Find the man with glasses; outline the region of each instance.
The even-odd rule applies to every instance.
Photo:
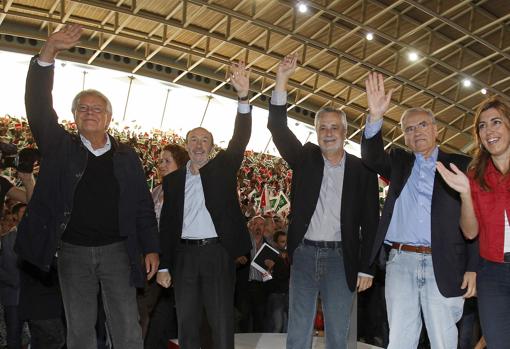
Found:
[[[31,60],[26,85],[26,108],[30,127],[42,156],[38,180],[24,217],[18,228],[17,251],[20,258],[48,272],[58,249],[58,273],[67,323],[67,348],[97,348],[95,329],[98,308],[97,299],[100,291],[114,348],[142,349],[143,345],[138,316],[135,286],[143,287],[145,276],[149,279],[156,273],[159,265],[159,240],[153,204],[139,157],[131,147],[119,143],[107,133],[112,116],[112,107],[106,96],[95,90],[84,90],[73,99],[72,110],[78,131],[77,135],[69,133],[60,126],[52,104],[52,92],[55,56],[60,52],[75,46],[81,37],[81,28],[77,25],[67,25],[61,30],[50,35],[39,54]],[[145,265],[143,271],[140,261],[143,254]]]
[[[370,73],[366,82],[369,114],[361,146],[363,163],[391,181],[371,257],[372,263],[380,252],[390,251],[386,266],[386,298],[390,331],[389,349],[411,349],[417,347],[422,325],[423,316],[432,348],[457,349],[457,323],[462,315],[464,299],[476,295],[476,267],[478,259],[477,243],[471,243],[465,240],[459,227],[460,197],[455,191],[451,190],[436,172],[436,161],[446,164],[453,163],[464,171],[470,160],[466,156],[446,153],[439,149],[436,143],[438,128],[432,111],[421,108],[410,108],[402,114],[401,124],[406,144],[412,152],[394,148],[385,153],[381,129],[384,114],[388,109],[392,92],[385,93],[382,74]],[[388,249],[382,248],[384,243]]]

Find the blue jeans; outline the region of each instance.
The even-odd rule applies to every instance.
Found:
[[[390,336],[388,349],[410,349],[417,348],[422,327],[422,313],[432,349],[457,349],[458,333],[456,324],[462,316],[464,300],[462,297],[444,297],[439,291],[435,279],[432,262],[432,256],[428,254],[400,251],[392,248],[386,267],[386,288],[385,292],[390,332]]]
[[[321,248],[300,244],[293,254],[293,263],[291,267],[289,298],[289,317],[287,343],[287,349],[309,349],[311,346],[318,294],[320,293],[322,302],[325,325],[326,349],[341,349],[347,347],[347,338],[354,293],[350,291],[346,280],[343,259],[342,248]]]
[[[486,260],[482,260],[482,264],[477,276],[477,283],[479,312],[483,334],[485,338],[489,349],[501,349],[509,347],[510,339],[510,263],[494,263]]]
[[[67,349],[97,349],[97,343],[95,325],[97,321],[99,284],[101,287],[101,294],[108,327],[112,338],[114,348],[131,349],[143,349],[143,344],[136,299],[136,288],[130,285],[130,263],[125,242],[120,242],[94,248],[63,243],[59,252],[58,265],[59,278],[67,324]]]

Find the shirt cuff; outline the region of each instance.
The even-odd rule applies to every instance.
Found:
[[[365,277],[374,278],[374,277],[373,275],[365,274],[367,273],[358,272],[358,276],[361,277]]]
[[[242,114],[246,114],[250,113],[251,109],[251,108],[250,104],[246,103],[238,103],[238,112]]]
[[[54,65],[54,63],[52,63],[41,61],[38,57],[36,60],[39,65],[39,66],[44,67],[48,67]]]
[[[161,272],[169,272],[169,269],[165,268],[164,269],[160,269],[159,268],[158,273]]]
[[[272,92],[271,103],[273,105],[281,106],[286,105],[287,101],[287,92],[285,91],[275,91],[273,90]]]
[[[366,139],[369,139],[376,135],[381,129],[382,127],[383,119],[378,120],[374,122],[370,122],[370,115],[368,115],[364,133]]]

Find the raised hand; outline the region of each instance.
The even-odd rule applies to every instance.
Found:
[[[441,162],[436,162],[436,169],[440,174],[445,181],[451,188],[455,190],[461,194],[470,194],[470,186],[468,177],[460,170],[454,164],[450,163],[450,167],[453,171],[453,172],[446,168]]]
[[[287,87],[287,83],[290,76],[295,72],[297,64],[297,53],[293,53],[288,55],[284,57],[278,66],[277,70],[275,90],[280,91],[285,91]]]
[[[366,91],[368,103],[370,117],[372,122],[381,119],[386,111],[388,110],[391,97],[393,90],[390,90],[386,95],[384,85],[384,80],[382,74],[374,72],[369,73],[368,77],[365,82],[366,84]]]
[[[243,98],[248,96],[250,83],[249,79],[250,71],[246,66],[244,61],[239,61],[238,63],[234,62],[232,63],[230,71],[230,82],[237,92],[239,98]]]
[[[82,31],[82,27],[77,24],[69,24],[64,26],[61,30],[54,33],[49,36],[46,42],[43,46],[40,53],[39,58],[40,59],[45,62],[53,62],[58,53],[65,50],[69,49],[73,47],[79,42],[81,35]]]

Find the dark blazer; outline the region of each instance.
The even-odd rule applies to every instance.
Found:
[[[18,258],[14,250],[14,244],[17,233],[16,227],[6,235],[1,238],[0,259],[0,302],[2,305],[13,306],[18,305],[19,295],[20,274],[18,266]]]
[[[246,254],[251,248],[251,242],[247,227],[245,218],[240,209],[237,188],[237,175],[244,157],[244,152],[251,136],[251,112],[247,114],[238,114],[235,121],[234,133],[226,150],[222,150],[211,160],[199,170],[204,193],[206,207],[210,214],[217,234],[222,245],[233,259]],[[160,228],[162,255],[160,268],[168,268],[171,273],[174,262],[175,250],[181,237],[183,223],[186,173],[186,165],[178,170],[164,177],[163,183],[164,199],[160,220]]]
[[[345,152],[345,168],[341,207],[341,223],[342,245],[346,277],[350,289],[354,292],[356,285],[358,272],[373,274],[375,270],[369,266],[369,256],[372,248],[373,238],[377,227],[379,215],[377,175],[366,168],[358,158]],[[286,106],[275,106],[270,103],[269,110],[268,128],[272,134],[273,140],[281,155],[287,162],[293,171],[291,198],[291,212],[288,233],[288,250],[290,258],[303,239],[307,230],[318,201],[323,177],[324,161],[320,148],[315,144],[307,143],[303,146],[287,126]]]
[[[460,210],[460,195],[445,183],[440,174],[436,172],[433,189],[431,213],[431,243],[434,272],[438,287],[442,295],[446,297],[460,296],[466,292],[460,289],[465,271],[476,271],[478,262],[478,241],[468,241],[464,238],[459,226]],[[411,173],[415,158],[413,153],[400,149],[395,148],[385,152],[381,132],[368,140],[363,135],[361,147],[363,163],[384,177],[390,180],[390,184],[371,256],[371,263],[375,260],[382,248],[391,219],[395,203],[403,189]],[[449,163],[453,163],[460,169],[465,171],[471,159],[462,155],[445,153],[439,149],[438,160],[449,168]],[[385,261],[384,256],[380,258]]]
[[[30,64],[26,85],[25,101],[28,119],[31,130],[42,156],[40,170],[34,192],[25,214],[18,227],[18,236],[15,249],[19,257],[48,272],[54,256],[71,215],[75,189],[87,165],[88,153],[79,136],[68,132],[58,123],[58,118],[52,106],[53,66],[41,67],[34,56]],[[131,282],[138,287],[144,287],[145,274],[140,263],[140,255],[159,251],[159,241],[154,207],[140,159],[134,149],[127,145],[118,143],[110,136],[114,153],[113,158],[114,173],[119,186],[119,230],[121,236],[126,237],[132,272]]]

